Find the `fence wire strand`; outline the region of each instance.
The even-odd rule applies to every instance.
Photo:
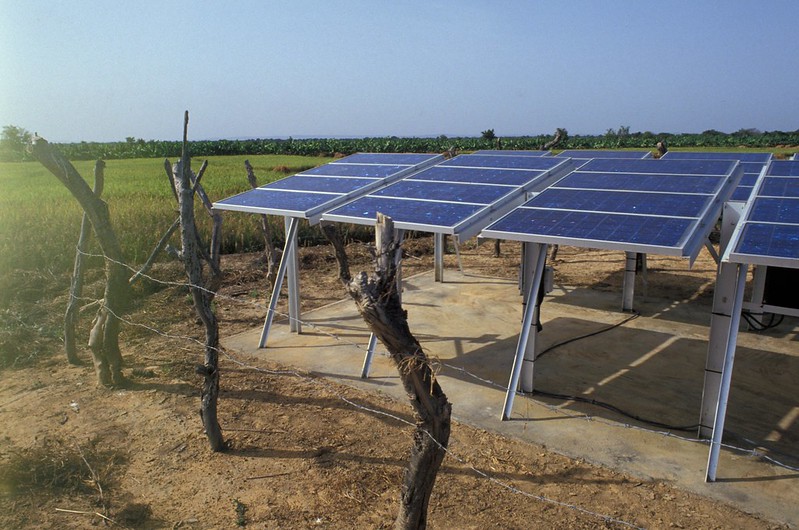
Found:
[[[443,446],[427,431],[421,431],[427,436],[447,455],[479,476],[508,491],[544,503],[558,506],[616,525],[637,529],[642,528],[633,523],[572,504],[522,490],[479,469],[448,448]],[[274,376],[289,376],[296,377],[320,386],[351,407],[373,415],[386,417],[410,427],[417,428],[416,424],[394,414],[365,406],[346,397],[330,382],[323,378],[313,377],[296,370],[271,370],[244,361],[224,348],[215,348],[219,354],[239,367]],[[529,395],[521,393],[521,397],[535,405],[543,407],[552,412],[569,418],[595,422],[615,428],[638,430],[691,443],[710,444],[709,440],[679,435],[669,431],[651,429],[628,423],[620,423],[585,414],[575,413],[534,399]],[[154,283],[170,287],[199,289],[218,299],[230,301],[235,304],[247,305],[260,310],[269,311],[267,304],[250,300],[243,301],[237,297],[225,295],[185,281],[162,280],[149,274],[139,275]],[[328,331],[315,324],[274,309],[274,315],[296,322],[332,339],[366,353],[367,347]],[[113,316],[129,326],[138,327],[165,338],[182,341],[190,341],[206,349],[206,343],[194,337],[168,333],[154,327],[134,321],[112,312]],[[779,461],[756,449],[749,449],[722,442],[724,448],[767,461],[776,466],[793,471],[799,471],[799,467],[795,467]],[[484,384],[505,390],[505,386],[455,365],[441,362],[443,367],[463,374]],[[137,273],[141,272],[131,266],[101,254],[91,253],[81,249],[76,251],[88,257],[102,258]],[[386,351],[374,352],[385,357],[390,357]],[[79,296],[78,299],[95,302],[97,300]]]

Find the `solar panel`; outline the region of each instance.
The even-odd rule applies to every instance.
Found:
[[[571,149],[562,151],[556,156],[561,157],[569,157],[579,159],[608,158],[626,158],[641,159],[651,157],[651,151],[627,151],[605,150],[587,150]]]
[[[278,215],[308,219],[312,222],[317,222],[323,212],[376,188],[419,170],[443,159],[442,155],[420,154],[373,153],[358,153],[335,161],[259,187],[214,203],[214,209]]]
[[[468,154],[459,156],[415,173],[322,214],[324,220],[374,225],[377,212],[390,216],[397,228],[456,235],[459,239],[469,238],[486,225],[526,199],[526,193],[541,189],[553,180],[566,174],[572,167],[571,160],[546,157]]]
[[[569,244],[577,246],[694,257],[719,215],[723,201],[730,195],[741,176],[740,165],[733,161],[678,160],[672,161],[649,159],[593,159],[558,181],[484,230],[480,236],[537,243]]]
[[[550,156],[552,151],[544,150],[479,150],[474,152],[474,154],[486,155],[505,156]]]
[[[727,160],[738,160],[741,164],[744,174],[738,186],[730,197],[730,201],[746,202],[750,196],[755,182],[763,169],[769,162],[772,158],[771,153],[710,152],[692,152],[670,151],[663,155],[662,159],[675,160],[695,160],[704,159]]]
[[[736,263],[799,268],[799,207],[799,161],[774,160],[770,163],[755,185],[753,193],[745,208],[728,245],[723,259]]]

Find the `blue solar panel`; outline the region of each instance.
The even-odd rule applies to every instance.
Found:
[[[533,206],[538,208],[588,211],[683,217],[699,217],[713,196],[706,195],[678,194],[593,190],[577,190],[557,188],[549,188],[529,201],[525,206]]]
[[[448,166],[469,167],[494,168],[506,168],[547,170],[557,165],[559,161],[553,159],[554,157],[509,156],[484,155],[460,155],[445,162],[439,165],[446,167]]]
[[[799,226],[793,225],[754,223],[746,223],[737,246],[738,253],[747,254],[755,256],[768,256],[793,260],[799,259]]]
[[[733,201],[746,202],[750,197],[753,190],[753,186],[747,186],[739,185],[733,192],[729,200]]]
[[[696,152],[674,151],[669,151],[661,158],[672,160],[680,159],[683,160],[735,160],[743,162],[757,162],[764,165],[770,161],[772,157],[771,153],[732,152]]]
[[[367,177],[376,178],[383,178],[396,173],[407,168],[407,166],[395,165],[364,165],[342,164],[328,164],[299,173],[302,175],[339,176]]]
[[[690,219],[651,217],[585,212],[540,209],[536,208],[522,207],[515,210],[488,228],[493,233],[517,234],[523,236],[532,233],[562,240],[593,242],[608,241],[642,245],[673,247],[679,244],[683,236],[692,223]]]
[[[779,177],[768,176],[763,179],[763,183],[759,193],[760,196],[783,197],[799,197],[799,179],[794,179]]]
[[[771,161],[764,174],[758,181],[744,211],[743,218],[738,224],[725,253],[724,259],[740,263],[799,268],[799,187],[799,161]]]
[[[742,173],[735,161],[669,161],[650,159],[620,159],[593,159],[558,181],[484,230],[481,236],[541,243],[558,243],[641,252],[655,252],[672,255],[695,256],[720,213],[722,201],[731,193]]]
[[[597,158],[610,159],[621,158],[642,159],[652,155],[649,151],[625,151],[603,150],[565,150],[555,156],[560,157],[568,157],[582,159],[590,159]]]
[[[475,184],[417,181],[408,179],[396,183],[373,193],[372,196],[418,199],[424,199],[434,201],[442,201],[465,202],[477,204],[490,204],[515,189],[503,186]]]
[[[580,188],[598,188],[612,190],[622,190],[662,192],[683,192],[690,191],[696,193],[714,193],[722,184],[724,176],[662,175],[652,175],[628,173],[607,173],[603,174],[591,173],[583,173],[578,171],[569,175],[557,182],[557,187]]]
[[[392,165],[404,165],[411,166],[421,164],[430,160],[439,155],[406,153],[357,153],[333,162],[335,164],[343,163],[352,164],[369,164]]]
[[[439,165],[424,170],[408,178],[410,180],[425,180],[447,182],[487,183],[519,186],[529,181],[542,172],[534,170],[492,169],[451,166],[447,167]]]
[[[552,152],[544,150],[478,150],[472,154],[485,155],[508,156],[549,156]]]
[[[768,175],[776,176],[799,176],[799,165],[796,160],[774,160],[769,167]]]
[[[374,225],[378,208],[384,208],[380,212],[391,217],[398,228],[429,231],[456,235],[460,239],[471,237],[487,224],[526,199],[526,193],[541,189],[549,182],[562,176],[573,166],[570,160],[547,157],[501,155],[461,155],[435,166],[424,169],[323,214],[325,220]]]
[[[330,209],[380,186],[386,184],[443,159],[442,155],[418,154],[379,154],[359,153],[303,172],[214,203],[214,208],[220,210],[231,210],[305,218],[313,222],[317,221],[325,209]]]
[[[228,198],[224,200],[223,206],[256,207],[262,207],[267,203],[270,209],[291,212],[303,212],[326,203],[338,195],[304,192],[298,192],[259,188]],[[218,208],[219,203],[215,203],[213,207]]]
[[[377,213],[380,212],[390,216],[396,225],[408,224],[435,227],[452,227],[482,209],[482,205],[455,203],[433,203],[433,202],[382,197],[366,196],[333,210],[330,214],[343,217],[348,217],[367,220],[374,222]]]
[[[579,168],[583,171],[660,174],[726,175],[730,173],[734,162],[721,160],[680,160],[646,159],[641,160],[633,159],[594,159]]]
[[[348,193],[356,190],[375,182],[375,179],[353,178],[339,178],[315,176],[306,176],[301,174],[281,179],[261,188],[263,189],[278,189],[294,191],[311,191],[341,193]]]

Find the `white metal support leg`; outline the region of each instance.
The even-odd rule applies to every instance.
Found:
[[[623,286],[623,298],[622,311],[633,311],[633,306],[635,282],[636,260],[636,253],[632,252],[625,252],[625,266]]]
[[[294,332],[301,333],[300,312],[299,275],[297,244],[297,230],[295,230],[293,236],[293,241],[289,249],[287,270],[288,290],[289,324],[290,331]],[[286,218],[285,223],[287,238],[289,231],[291,219]]]
[[[298,225],[300,220],[296,218],[292,218],[287,231],[283,252],[276,276],[274,288],[270,299],[270,303],[259,342],[259,348],[265,348],[270,328],[273,320],[276,307],[279,296],[285,276],[286,268],[288,264],[288,255],[290,248],[294,243]]]
[[[438,233],[434,233],[434,281],[443,283],[444,259],[444,234]]]
[[[522,365],[527,355],[526,350],[532,346],[533,350],[532,355],[534,360],[535,348],[534,336],[530,342],[530,335],[536,333],[534,316],[536,308],[536,302],[541,284],[541,279],[545,265],[547,244],[536,244],[537,254],[533,272],[533,277],[528,290],[522,325],[510,379],[507,390],[501,420],[508,420],[511,414],[515,395],[518,388],[522,370]]]
[[[724,360],[712,433],[712,437],[709,454],[706,475],[706,481],[712,482],[716,481],[716,473],[723,434],[730,389],[739,324],[747,273],[747,265],[724,264],[735,268],[737,275],[731,320],[727,336]]]

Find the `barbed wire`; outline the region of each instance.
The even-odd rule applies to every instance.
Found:
[[[375,415],[383,416],[413,428],[419,428],[416,424],[394,414],[374,409],[358,403],[348,398],[324,378],[312,377],[297,370],[271,370],[243,361],[223,347],[214,348],[222,356],[238,366],[261,373],[277,376],[293,376],[319,385],[353,408]],[[538,501],[563,507],[611,523],[632,528],[642,528],[632,523],[573,504],[524,491],[493,476],[477,468],[448,448],[440,444],[429,432],[422,430],[436,445],[450,457],[485,479],[512,493],[521,495]],[[627,423],[614,422],[586,414],[576,414],[558,407],[533,399],[529,394],[519,393],[523,398],[552,412],[574,419],[592,421],[616,428],[633,429],[677,439],[684,442],[710,444],[708,440],[677,435],[670,431],[655,430]],[[228,300],[236,304],[248,305],[257,309],[270,311],[266,304],[253,300],[242,300],[237,297],[225,295],[185,281],[162,280],[149,274],[140,274],[144,278],[154,283],[168,286],[201,290],[221,300]],[[314,323],[281,312],[275,309],[274,315],[295,321],[343,344],[365,352],[368,348],[351,340],[345,339],[335,333],[329,332]],[[175,340],[188,340],[204,348],[209,347],[202,341],[192,336],[171,334],[148,325],[133,321],[110,311],[113,316],[128,325],[145,329],[160,336]],[[777,466],[799,472],[799,468],[783,463],[755,449],[746,449],[722,442],[722,447],[765,460]],[[505,386],[471,372],[462,367],[439,361],[442,366],[459,372],[482,383],[504,390]],[[77,251],[87,256],[102,258],[135,272],[140,272],[128,264],[108,257],[103,254],[94,254],[78,249]],[[390,357],[388,352],[381,351],[374,354]],[[92,299],[81,297],[83,299],[96,302]]]

